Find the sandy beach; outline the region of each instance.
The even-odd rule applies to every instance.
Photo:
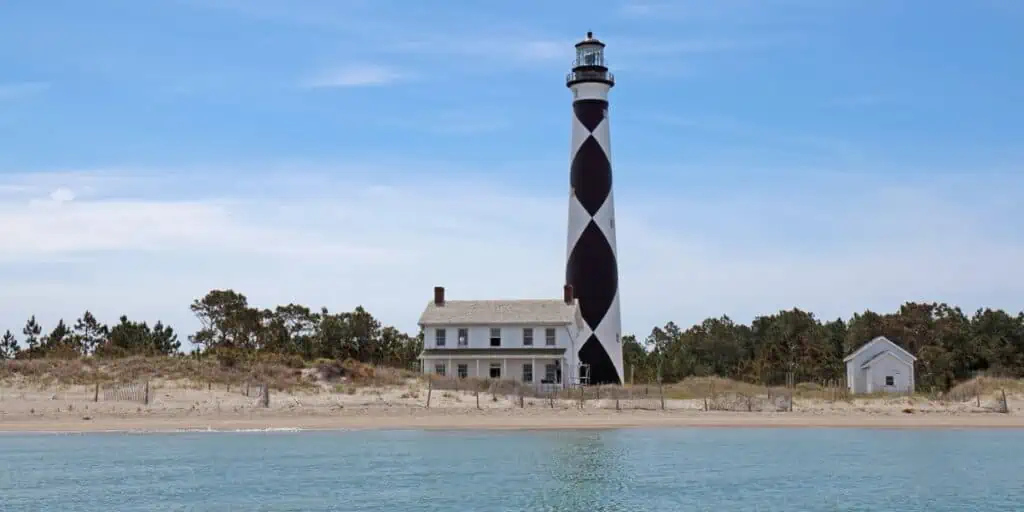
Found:
[[[874,416],[825,416],[796,413],[772,415],[753,413],[696,413],[629,411],[614,413],[599,411],[566,413],[541,411],[500,413],[478,412],[457,414],[413,409],[400,412],[361,411],[351,415],[317,416],[270,414],[266,415],[207,417],[169,417],[147,416],[118,418],[102,417],[89,420],[70,418],[57,421],[42,418],[7,420],[0,424],[0,432],[141,432],[273,430],[340,430],[393,429],[450,430],[478,429],[501,430],[644,428],[688,427],[693,428],[843,428],[934,429],[995,428],[1024,429],[1024,418],[1017,416],[961,416],[939,415]]]
[[[64,432],[297,429],[308,430],[369,429],[557,429],[678,427],[953,428],[1024,428],[1024,412],[1018,407],[1023,401],[1014,395],[1009,414],[996,413],[990,399],[967,402],[943,402],[908,396],[832,401],[817,399],[795,399],[792,412],[758,412],[704,411],[704,400],[667,399],[662,411],[660,399],[612,400],[588,400],[580,410],[578,401],[523,398],[479,394],[467,392],[433,390],[429,409],[426,405],[426,390],[414,381],[404,386],[355,388],[339,391],[328,388],[298,392],[272,392],[269,407],[265,407],[255,388],[210,387],[184,381],[154,382],[152,386],[149,405],[139,401],[97,396],[91,386],[63,386],[49,389],[9,382],[0,387],[0,432]]]

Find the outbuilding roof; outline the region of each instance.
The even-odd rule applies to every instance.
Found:
[[[861,364],[861,369],[865,369],[870,367],[873,363],[880,359],[884,357],[890,357],[910,367],[911,363],[900,357],[896,355],[893,351],[889,350],[885,350],[874,355]]]
[[[916,361],[917,359],[914,355],[890,340],[883,336],[879,336],[866,343],[844,359],[844,362],[848,362],[854,359],[861,353],[871,347],[881,343],[887,344],[889,348],[907,357],[911,361]]]

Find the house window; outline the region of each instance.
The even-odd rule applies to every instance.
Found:
[[[556,328],[545,328],[545,342],[547,346],[554,346],[556,343]]]
[[[458,328],[458,338],[457,342],[459,347],[464,347],[468,346],[468,328]]]
[[[457,369],[457,374],[459,378],[467,378],[468,376],[468,364],[458,364]]]
[[[501,379],[501,369],[502,371],[501,363],[491,363],[489,370],[489,377],[492,379]]]
[[[523,346],[533,346],[533,328],[523,328]]]
[[[436,363],[435,366],[435,374],[439,376],[444,377],[446,374],[446,365],[443,363]]]
[[[444,347],[446,344],[446,329],[436,329],[435,334],[435,345],[438,347]]]
[[[885,385],[888,386],[893,386],[894,384],[894,376],[886,376],[885,379]]]
[[[490,328],[490,347],[501,347],[501,328]]]
[[[545,364],[545,370],[544,383],[556,383],[556,364]]]
[[[530,363],[525,363],[522,368],[522,381],[525,383],[529,383],[533,382],[533,365]]]

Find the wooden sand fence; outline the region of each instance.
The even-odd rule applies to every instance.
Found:
[[[97,384],[95,389],[94,400],[98,401],[101,388],[103,401],[125,401],[138,402],[149,405],[150,401],[150,384],[148,380],[141,382],[117,383],[101,386]]]
[[[742,384],[739,389],[715,389],[726,384],[714,378],[687,384],[668,384],[656,383],[632,385],[564,385],[560,383],[528,382],[509,380],[462,378],[431,375],[426,378],[425,408],[442,406],[435,401],[439,392],[448,393],[453,392],[470,394],[478,409],[488,402],[502,402],[513,408],[541,407],[561,409],[646,410],[684,410],[751,412],[793,412],[795,386],[792,372],[781,376],[777,386]],[[826,383],[821,392],[823,398],[837,400],[844,396],[842,382],[837,380]]]

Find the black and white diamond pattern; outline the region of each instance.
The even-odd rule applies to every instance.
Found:
[[[583,99],[575,101],[572,136],[571,184],[567,254],[566,282],[574,287],[585,325],[577,338],[582,341],[579,351],[580,362],[590,364],[590,379],[592,383],[621,383],[623,379],[622,351],[620,342],[621,324],[619,298],[609,133],[608,102],[603,99]]]

